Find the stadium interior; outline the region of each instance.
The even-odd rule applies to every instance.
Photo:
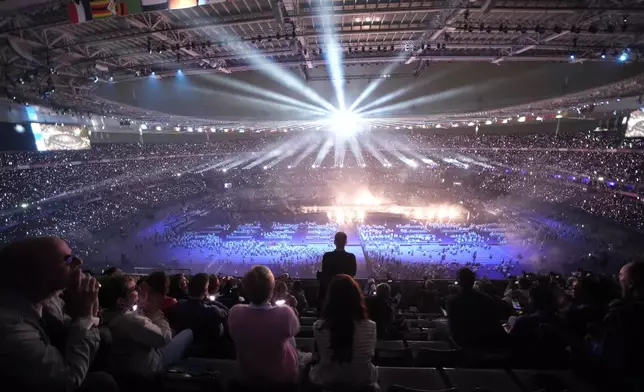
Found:
[[[14,319],[0,317],[0,360],[0,377],[24,390],[111,391],[136,389],[238,391],[420,392],[644,391],[644,104],[644,0],[9,0],[0,2],[0,264],[0,313],[12,314],[18,297],[33,298],[19,282],[31,273],[47,288],[46,247],[40,240],[63,241],[73,252],[64,256],[68,284],[53,288],[48,299],[31,304],[45,321],[54,297],[61,325],[74,326],[83,293],[95,281],[96,349],[81,366],[69,345],[58,349],[48,321],[39,332],[63,372],[38,371],[36,359],[12,360],[31,349],[12,332]],[[249,322],[241,311],[290,308],[295,318],[278,348],[262,343],[273,330],[272,321]],[[124,317],[152,327],[163,343],[151,347],[123,334]],[[355,285],[359,311],[378,326],[370,344],[364,317],[344,325]],[[330,273],[326,260],[339,252],[355,254],[355,270]],[[276,355],[292,349],[298,377],[282,379],[290,361]],[[272,281],[266,304],[254,301],[262,278]],[[255,368],[251,357],[267,358],[265,370]],[[196,300],[203,314],[182,313]],[[21,374],[23,368],[35,368],[33,378]]]

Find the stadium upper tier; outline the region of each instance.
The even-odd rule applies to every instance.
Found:
[[[570,199],[585,192],[587,187],[599,187],[615,193],[636,197],[644,182],[641,144],[624,141],[620,137],[587,132],[586,133],[551,135],[546,134],[522,135],[441,136],[424,134],[406,135],[395,134],[395,139],[378,138],[382,143],[371,140],[361,140],[362,151],[356,154],[349,149],[343,154],[341,149],[323,147],[324,141],[305,140],[306,145],[298,147],[299,137],[294,134],[279,134],[259,139],[197,144],[118,144],[96,145],[89,151],[52,151],[44,153],[15,152],[0,155],[1,168],[5,181],[3,185],[2,209],[20,209],[21,205],[45,204],[79,196],[91,199],[92,195],[123,191],[131,192],[131,188],[170,182],[175,183],[190,182],[195,178],[201,183],[204,178],[215,178],[215,183],[234,183],[235,187],[255,182],[262,185],[271,178],[281,183],[281,173],[286,174],[284,186],[293,186],[309,179],[312,186],[346,178],[363,178],[368,182],[384,180],[438,183],[461,182],[484,174],[489,181],[485,187],[499,192],[526,193],[543,200]]]
[[[515,111],[540,109],[553,97],[566,96],[566,100],[553,101],[559,106],[586,104],[604,96],[640,95],[640,85],[619,84],[641,74],[639,37],[644,29],[644,5],[614,2],[580,7],[578,1],[539,2],[478,0],[373,2],[335,1],[322,8],[318,3],[263,0],[252,1],[231,0],[190,7],[191,2],[167,2],[167,9],[177,3],[186,8],[145,12],[145,7],[102,10],[97,5],[80,17],[59,1],[34,0],[6,6],[0,31],[4,37],[3,55],[11,60],[1,83],[9,100],[42,104],[53,108],[151,121],[155,117],[162,121],[187,125],[190,116],[214,121],[305,120],[345,107],[372,117],[437,116],[487,112],[508,107]]]
[[[0,166],[6,170],[13,170],[25,165],[68,165],[72,162],[87,161],[98,163],[112,161],[139,159],[160,159],[199,156],[211,157],[233,155],[243,153],[260,153],[265,152],[276,143],[288,144],[299,136],[293,134],[277,133],[268,133],[259,137],[224,141],[220,140],[212,143],[203,142],[188,144],[171,143],[159,144],[115,144],[101,143],[94,145],[91,150],[73,150],[41,152],[5,152],[0,155]],[[394,138],[402,150],[437,152],[444,149],[476,154],[481,150],[497,150],[510,152],[528,149],[525,153],[537,153],[541,150],[587,150],[587,152],[601,152],[610,153],[616,149],[639,153],[644,146],[640,139],[624,140],[620,135],[595,133],[532,134],[518,135],[440,135],[428,133],[415,133],[390,131],[378,133],[383,137]],[[374,145],[376,151],[396,150],[395,146]],[[585,164],[592,164],[592,162],[579,161]]]

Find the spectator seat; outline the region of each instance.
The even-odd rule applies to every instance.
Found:
[[[303,316],[305,317],[300,317],[300,323],[302,326],[313,325],[314,322],[318,320],[318,319],[319,318],[315,317]]]
[[[525,387],[528,391],[544,390],[548,391],[553,390],[564,390],[570,392],[580,392],[593,390],[593,387],[576,375],[571,371],[553,370],[523,370],[513,369],[512,372]]]
[[[296,337],[295,339],[296,345],[297,348],[302,351],[307,352],[313,352],[314,350],[315,343],[315,339],[311,337],[311,338]]]
[[[376,349],[375,356],[373,360],[374,364],[378,366],[398,366],[403,367],[408,366],[412,366],[414,360],[411,348],[407,347],[404,347],[400,349]]]
[[[451,385],[461,391],[474,391],[478,389],[493,392],[521,392],[520,386],[515,383],[511,377],[505,370],[497,369],[443,369]]]
[[[465,356],[463,351],[458,349],[439,350],[431,348],[421,348],[423,347],[417,349],[414,359],[414,365],[421,367],[461,367],[465,362]]]
[[[444,389],[438,390],[434,390],[420,389],[410,388],[402,386],[397,385],[393,385],[386,390],[386,392],[460,392],[455,388]]]
[[[408,388],[434,391],[435,390],[444,390],[446,386],[439,372],[433,368],[410,368],[388,367],[378,367],[379,384],[383,392],[388,391],[393,385]]]

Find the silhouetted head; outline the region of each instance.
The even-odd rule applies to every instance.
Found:
[[[209,283],[210,278],[208,274],[204,273],[200,273],[193,276],[190,280],[188,284],[187,291],[188,295],[193,298],[197,298],[204,299],[208,293]]]
[[[38,302],[67,287],[71,280],[73,272],[80,273],[81,260],[73,255],[70,246],[62,239],[55,237],[36,237],[23,239],[9,244],[0,249],[0,263],[2,267],[2,274],[0,274],[0,290],[7,290],[26,297],[31,301]]]
[[[337,249],[344,249],[347,243],[347,237],[346,233],[342,232],[338,232],[335,234],[334,243]]]
[[[472,290],[476,279],[476,275],[471,269],[467,268],[460,268],[457,273],[457,280],[462,290]]]

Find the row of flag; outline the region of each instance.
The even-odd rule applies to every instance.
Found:
[[[220,3],[233,0],[74,0],[68,6],[68,15],[72,24],[80,23],[117,16],[125,16],[150,11],[187,8],[202,5]]]

